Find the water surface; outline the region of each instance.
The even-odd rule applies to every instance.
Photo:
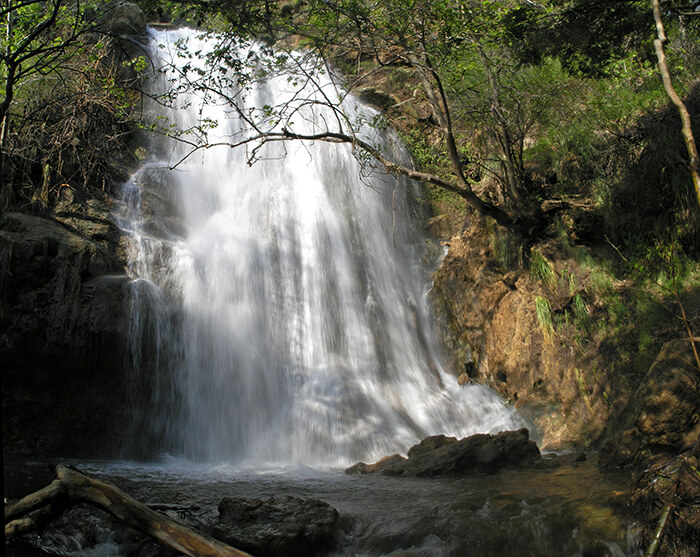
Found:
[[[81,470],[113,483],[142,502],[173,503],[195,507],[194,515],[204,523],[211,523],[218,515],[216,508],[222,497],[231,496],[261,499],[282,495],[322,499],[340,512],[338,547],[329,555],[344,556],[513,556],[561,556],[608,555],[619,557],[633,554],[633,540],[629,534],[631,523],[624,513],[628,477],[624,473],[604,474],[599,471],[594,455],[589,461],[567,465],[551,470],[504,470],[494,475],[476,474],[462,478],[395,478],[376,476],[349,476],[336,469],[322,470],[297,466],[254,471],[231,467],[194,464],[179,460],[147,465],[124,462],[75,462]],[[88,555],[91,547],[83,547],[76,555]],[[106,552],[99,555],[126,554]]]

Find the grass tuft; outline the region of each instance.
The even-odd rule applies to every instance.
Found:
[[[537,320],[545,339],[550,340],[554,338],[555,333],[551,305],[548,299],[543,297],[538,296],[535,300],[535,307]]]
[[[530,260],[530,274],[533,279],[548,287],[550,287],[554,285],[556,281],[556,274],[552,263],[542,254],[538,251],[534,251]]]

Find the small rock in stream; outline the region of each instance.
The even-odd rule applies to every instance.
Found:
[[[289,496],[273,497],[265,500],[231,497],[224,497],[219,504],[219,518],[213,530],[213,536],[237,548],[248,552],[258,557],[286,556],[291,557],[312,556],[321,551],[331,549],[334,544],[336,527],[339,515],[336,509],[324,502],[316,499],[302,499]]]

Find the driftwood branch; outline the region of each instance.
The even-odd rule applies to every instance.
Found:
[[[177,522],[137,501],[110,484],[87,476],[75,470],[59,464],[56,468],[57,479],[47,486],[5,507],[5,534],[7,539],[28,532],[37,526],[39,518],[47,515],[51,511],[46,507],[53,503],[72,504],[83,502],[102,508],[127,525],[151,537],[185,555],[193,557],[250,557],[249,554],[231,547],[217,540]]]
[[[47,524],[61,515],[65,507],[60,501],[58,502],[53,502],[43,507],[33,511],[26,516],[12,520],[6,523],[5,528],[5,538],[9,540],[27,533],[41,529]]]

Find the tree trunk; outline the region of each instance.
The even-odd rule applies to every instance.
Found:
[[[23,533],[31,529],[33,520],[28,514],[44,508],[50,503],[63,500],[65,504],[84,502],[102,508],[127,525],[153,538],[185,555],[193,557],[250,557],[248,553],[240,551],[202,533],[198,532],[155,511],[126,495],[113,485],[87,476],[73,469],[58,464],[56,468],[57,479],[47,486],[5,507],[5,533],[7,538]]]
[[[699,209],[700,209],[700,161],[697,148],[691,126],[690,116],[687,108],[673,88],[670,75],[666,61],[663,45],[667,40],[661,16],[659,0],[652,0],[652,6],[658,37],[654,42],[658,65],[666,92],[672,102],[676,107],[680,115],[682,123],[682,127],[681,132],[685,142],[689,157],[689,165]]]
[[[486,72],[491,92],[491,110],[496,126],[496,134],[501,147],[502,153],[504,158],[503,162],[505,167],[505,179],[510,197],[514,202],[519,200],[520,195],[519,191],[521,174],[514,160],[514,156],[512,148],[513,143],[508,125],[505,116],[505,112],[500,100],[500,87],[497,78],[492,69],[491,64],[482,46],[474,39],[472,39],[479,53],[483,65]]]
[[[8,91],[6,86],[6,99],[3,100],[3,109],[0,115],[0,215],[10,208],[11,200],[11,185],[8,180],[5,180],[3,174],[5,159],[5,148],[9,131],[9,103],[5,109]],[[9,56],[11,52],[12,24],[12,0],[7,0],[5,6],[7,10],[5,36],[7,52],[2,54],[7,55],[7,62],[9,62]],[[8,72],[6,85],[10,87],[10,81],[11,77]]]
[[[409,54],[407,58],[416,71],[422,83],[425,92],[430,102],[441,129],[453,172],[457,180],[456,188],[452,189],[439,184],[433,180],[426,180],[418,177],[419,172],[412,176],[404,172],[407,176],[425,182],[436,184],[460,195],[473,208],[481,215],[491,217],[499,224],[514,229],[521,234],[527,234],[528,220],[517,210],[515,218],[493,204],[483,202],[473,191],[465,175],[457,148],[452,126],[448,102],[440,79],[427,56],[425,62],[421,61],[417,56]],[[375,155],[374,156],[388,168],[391,166]],[[431,82],[431,77],[435,82],[435,88]],[[507,176],[513,174],[507,172]]]

